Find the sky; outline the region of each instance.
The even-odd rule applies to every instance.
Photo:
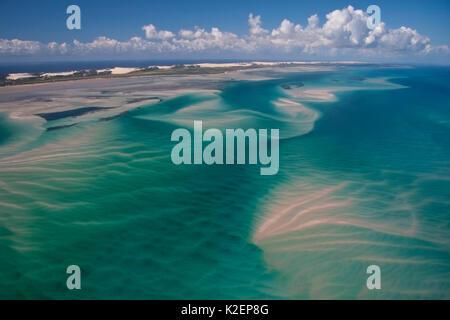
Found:
[[[132,1],[106,0],[1,0],[0,5],[0,62],[69,60],[146,59],[211,59],[264,60],[350,60],[392,62],[412,61],[416,62],[450,64],[450,0],[367,1],[315,0],[276,1],[230,0],[224,1],[136,0]],[[74,4],[81,8],[81,30],[69,30],[66,25],[67,7]],[[367,7],[374,4],[380,6],[381,22],[374,30],[367,27]]]

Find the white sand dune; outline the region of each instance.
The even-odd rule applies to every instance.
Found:
[[[15,80],[27,78],[33,77],[35,76],[29,73],[12,73],[8,75],[6,79],[9,80]]]
[[[166,70],[171,69],[175,66],[173,65],[157,65],[159,66],[154,66],[161,70]]]
[[[118,74],[127,74],[141,69],[139,68],[134,67],[132,68],[119,67],[115,67],[113,68],[105,69],[101,69],[97,70],[98,73],[107,72],[107,71],[111,71],[111,74],[115,75]]]
[[[75,71],[69,71],[67,72],[48,73],[45,73],[41,74],[41,77],[47,77],[64,76],[68,76],[72,75],[77,72]]]

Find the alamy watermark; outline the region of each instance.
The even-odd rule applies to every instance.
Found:
[[[71,5],[67,7],[66,12],[66,13],[71,15],[66,19],[66,25],[69,30],[73,30],[75,29],[80,30],[81,28],[81,10],[79,6],[77,5]]]
[[[270,156],[268,146],[269,137],[267,129],[248,129],[244,131],[243,129],[226,129],[224,134],[219,129],[211,128],[203,132],[202,121],[194,121],[194,129],[193,140],[189,130],[182,128],[174,130],[171,136],[171,141],[179,142],[173,148],[171,154],[171,159],[173,163],[177,165],[184,164],[225,164],[229,165],[236,164],[258,164],[258,159],[260,164],[267,167],[260,168],[260,175],[274,175],[278,173],[279,167],[279,129],[270,129]],[[209,143],[203,149],[203,142]],[[225,137],[225,148],[224,145],[224,135]]]
[[[369,265],[366,271],[368,275],[369,274],[371,275],[367,278],[366,285],[369,290],[377,289],[381,289],[381,270],[379,266],[377,265]]]
[[[366,12],[370,15],[369,16],[367,19],[367,27],[372,30],[379,26],[381,22],[381,10],[379,6],[375,5],[371,5],[367,8]]]
[[[66,272],[66,273],[71,275],[66,279],[66,285],[69,290],[73,290],[75,289],[80,290],[81,288],[81,270],[79,266],[77,265],[71,265],[67,267]]]

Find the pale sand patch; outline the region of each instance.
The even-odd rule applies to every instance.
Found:
[[[167,66],[163,65],[165,66],[161,66],[157,65],[159,66],[149,66],[152,67],[156,67],[161,70],[168,70],[173,68],[174,66],[175,68],[175,65],[171,65]]]
[[[269,209],[271,213],[264,218],[262,222],[258,227],[254,236],[254,241],[257,242],[265,238],[273,237],[273,236],[292,232],[298,229],[300,225],[305,226],[309,219],[305,221],[303,217],[310,214],[311,212],[315,212],[315,217],[318,215],[317,211],[323,212],[327,212],[327,206],[336,207],[345,206],[346,204],[332,196],[334,192],[344,187],[347,183],[342,183],[336,186],[332,186],[319,190],[312,191],[308,194],[292,199],[285,203],[276,205]]]
[[[266,62],[257,61],[253,62],[254,64],[266,66],[273,66],[283,64],[283,62]]]
[[[198,66],[206,68],[221,68],[240,67],[247,67],[252,65],[254,63],[201,63],[197,64],[187,65],[188,66]]]
[[[175,114],[182,114],[199,112],[203,112],[206,110],[211,110],[216,112],[221,110],[218,109],[222,107],[221,106],[213,103],[210,102],[212,101],[207,101],[202,103],[191,105],[187,107],[182,108],[176,111]]]
[[[29,73],[12,73],[8,75],[6,79],[9,80],[15,80],[27,78],[33,77],[35,76]]]
[[[393,78],[389,77],[380,77],[378,78],[369,78],[364,81],[367,83],[374,84],[382,86],[387,89],[397,89],[406,88],[408,87],[403,85],[390,82],[389,80]]]
[[[222,77],[215,77],[187,76],[152,76],[150,77],[135,77],[116,79],[94,79],[48,83],[14,86],[0,88],[0,112],[7,112],[12,120],[33,120],[42,123],[42,119],[35,115],[41,113],[58,112],[90,106],[109,107],[114,109],[100,109],[94,112],[79,116],[74,120],[69,118],[61,120],[65,124],[69,124],[74,121],[78,122],[98,118],[112,117],[135,108],[157,104],[160,100],[186,94],[197,93],[215,94],[219,92],[211,83],[223,81]]]
[[[96,71],[99,73],[105,72],[107,71],[111,71],[111,74],[115,75],[120,74],[127,74],[141,69],[139,68],[133,68],[117,67],[113,67],[115,68],[105,69],[101,69]]]
[[[165,99],[185,94],[197,93],[206,94],[214,94],[219,92],[222,85],[225,81],[236,80],[243,80],[254,81],[274,78],[272,76],[246,69],[234,72],[209,75],[180,75],[142,76],[122,78],[104,78],[77,80],[3,87],[0,88],[0,112],[14,113],[13,118],[20,119],[26,117],[31,117],[35,114],[62,111],[90,106],[112,107],[115,109],[101,110],[95,113],[95,117],[105,115],[109,116],[138,107],[158,103],[160,98]],[[299,106],[287,105],[285,110],[293,114],[301,113]],[[258,69],[289,71],[298,68],[268,67]],[[319,92],[325,98],[330,98],[331,92],[327,96],[323,90],[309,96],[317,98]],[[114,68],[118,72],[130,72],[136,68]],[[302,71],[310,66],[299,66]]]
[[[68,76],[72,75],[77,71],[68,71],[70,72],[66,72],[50,73],[45,73],[41,74],[41,77],[47,77],[64,76]]]
[[[304,90],[303,95],[304,93],[304,97],[318,100],[329,101],[333,101],[336,99],[335,95],[328,90],[326,89],[307,89],[309,90]]]
[[[288,99],[282,98],[281,98],[273,103],[283,112],[287,114],[291,117],[295,117],[301,114],[308,118],[310,121],[314,121],[318,118],[319,114],[318,112],[312,109],[308,108],[302,104],[298,102],[292,101]]]
[[[331,92],[336,91],[340,91],[341,89],[332,88],[322,89],[305,89],[303,86],[298,88],[283,89],[283,91],[293,98],[309,100],[322,101],[336,101],[336,96]]]
[[[292,88],[288,89],[283,89],[283,91],[291,97],[300,99],[318,101],[328,102],[337,100],[335,93],[340,92],[348,91],[369,90],[390,90],[406,88],[406,86],[401,85],[389,82],[389,78],[374,78],[370,79],[366,79],[363,85],[359,86],[345,86],[333,87],[333,86],[321,88],[309,89],[305,89],[305,87]]]

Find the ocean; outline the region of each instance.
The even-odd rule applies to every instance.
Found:
[[[339,67],[307,72],[264,69],[252,73],[256,79],[203,80],[216,88],[214,92],[184,92],[113,115],[110,109],[90,109],[111,106],[90,103],[74,104],[72,108],[90,108],[66,113],[26,117],[0,110],[0,298],[7,299],[450,299],[450,67],[391,67],[374,65]],[[277,175],[261,176],[256,165],[174,165],[171,161],[171,133],[178,127],[192,128],[193,120],[202,120],[205,128],[276,128],[280,130],[280,167]],[[65,269],[72,264],[80,266],[82,273],[81,290],[67,290]],[[369,265],[378,265],[381,271],[381,290],[369,290],[366,285]],[[43,110],[47,100],[62,99],[60,93],[40,95]],[[12,107],[17,103],[12,93],[0,100]],[[131,93],[125,78],[115,90]],[[24,109],[32,98],[30,93],[20,104]]]

